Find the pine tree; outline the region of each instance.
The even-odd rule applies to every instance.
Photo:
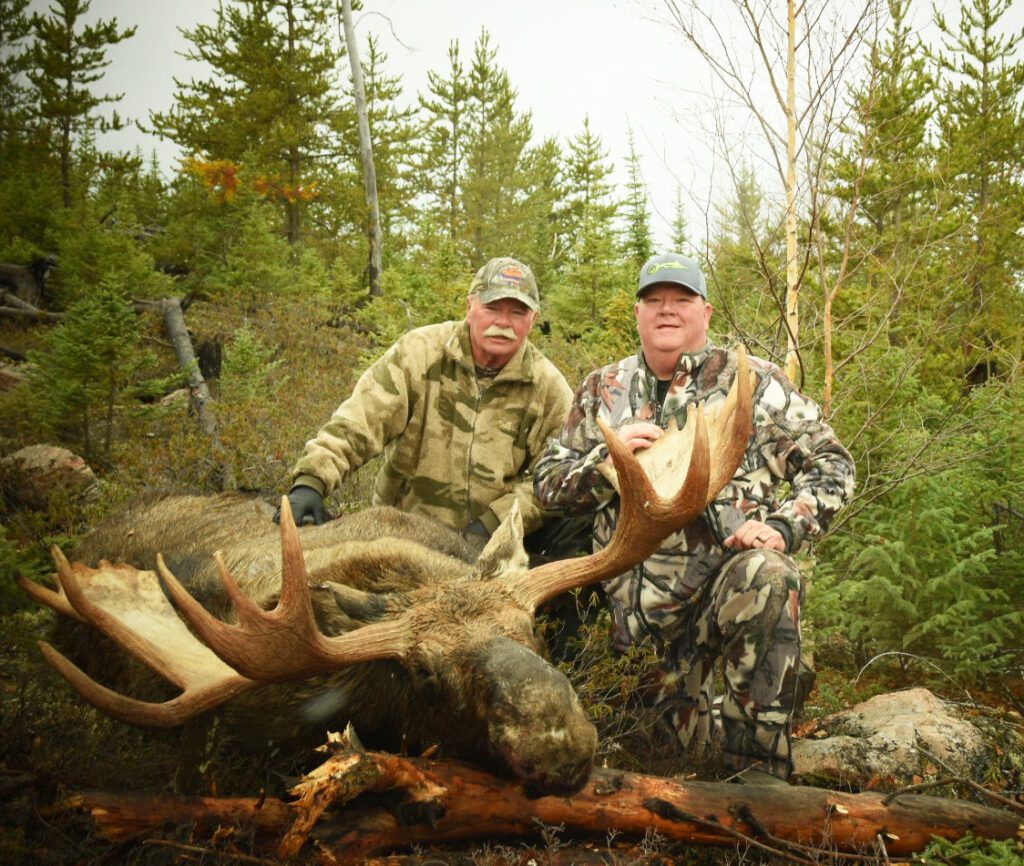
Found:
[[[184,33],[193,46],[187,58],[208,64],[215,72],[204,80],[177,81],[176,104],[171,111],[150,113],[150,121],[155,132],[174,141],[188,153],[215,160],[252,161],[246,168],[250,178],[263,175],[265,193],[283,209],[288,242],[294,244],[300,237],[303,213],[315,197],[310,193],[332,169],[330,156],[340,149],[328,132],[330,119],[345,108],[337,93],[335,68],[340,55],[331,41],[328,0],[233,0],[218,7],[216,21],[211,25],[202,24]]]
[[[137,351],[139,336],[137,318],[123,288],[113,280],[104,280],[69,308],[63,322],[52,333],[45,350],[29,353],[34,365],[30,377],[33,384],[31,410],[39,422],[82,449],[84,459],[109,461],[114,434],[117,399],[148,358]]]
[[[102,105],[119,102],[121,95],[96,96],[88,87],[103,78],[103,69],[110,64],[105,55],[109,47],[135,35],[136,27],[119,29],[116,18],[82,27],[81,22],[90,8],[90,0],[55,0],[46,16],[34,15],[32,24],[36,39],[32,53],[32,65],[27,75],[34,87],[38,121],[56,128],[55,148],[59,157],[62,198],[65,209],[72,207],[72,156],[75,143],[83,138],[90,138],[95,132],[121,128],[122,122],[116,112],[109,118],[97,116],[96,109]]]
[[[29,98],[28,90],[18,80],[30,67],[31,55],[27,42],[32,30],[31,19],[26,13],[30,0],[0,0],[0,147],[4,146],[13,134],[23,131]]]
[[[613,187],[610,180],[613,170],[600,138],[590,129],[589,117],[584,120],[583,130],[569,142],[565,175],[565,205],[563,215],[566,229],[567,249],[567,265],[554,300],[554,318],[559,328],[570,335],[577,335],[589,329],[600,329],[608,307],[616,290],[633,279],[624,280],[625,275],[617,263],[614,223],[618,213],[618,204],[613,198]]]
[[[1024,33],[1001,35],[1001,22],[1011,8],[1011,0],[963,0],[956,30],[940,14],[936,21],[944,36],[943,51],[937,55],[940,149],[943,159],[938,168],[956,196],[950,205],[963,227],[961,247],[953,252],[956,261],[964,264],[963,281],[968,295],[959,299],[966,316],[959,321],[964,333],[965,367],[985,377],[1020,362],[1020,339],[1006,343],[1024,314],[1019,284],[1024,271],[1024,178],[1024,114],[1021,107],[1024,90],[1024,61],[1017,59]]]
[[[516,94],[507,73],[496,64],[497,50],[491,47],[489,34],[484,30],[476,43],[468,77],[470,98],[467,111],[466,170],[463,191],[463,205],[465,216],[465,251],[471,267],[476,268],[495,255],[522,255],[517,250],[525,233],[523,199],[522,161],[525,149],[532,135],[532,126],[529,115],[518,114],[515,106]]]
[[[468,79],[459,53],[459,44],[457,39],[450,44],[448,53],[449,67],[447,77],[433,71],[428,72],[428,96],[419,95],[419,104],[424,141],[418,164],[418,185],[426,200],[424,211],[430,222],[441,225],[448,240],[452,244],[463,234],[462,198],[466,158],[467,119],[470,95]]]
[[[646,185],[643,178],[641,162],[636,149],[634,132],[631,126],[628,130],[628,151],[627,164],[628,176],[624,206],[625,212],[624,216],[625,228],[623,236],[623,252],[636,271],[653,253],[650,223],[650,212]]]
[[[681,187],[677,186],[673,212],[673,217],[670,229],[670,250],[686,253],[689,249],[688,228]]]

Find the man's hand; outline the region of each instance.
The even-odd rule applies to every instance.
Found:
[[[327,518],[323,497],[316,489],[303,485],[296,485],[288,494],[288,499],[296,526],[309,524],[322,525]],[[273,517],[275,523],[280,523],[280,508],[278,508]]]
[[[786,552],[786,540],[780,532],[771,526],[758,520],[747,520],[734,533],[724,540],[724,546],[738,550],[764,548]]]
[[[654,423],[644,422],[627,424],[617,428],[616,432],[620,439],[630,448],[631,452],[650,447],[650,445],[664,434],[664,430]]]

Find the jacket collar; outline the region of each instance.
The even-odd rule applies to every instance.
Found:
[[[678,362],[673,375],[673,382],[681,376],[688,377],[708,359],[715,347],[711,341],[707,340],[704,346],[695,352],[683,353]],[[642,348],[638,352],[638,362],[652,388],[656,381],[656,377],[647,365]]]

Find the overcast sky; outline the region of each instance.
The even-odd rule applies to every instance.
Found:
[[[623,185],[628,126],[633,126],[653,209],[653,227],[658,239],[667,238],[678,185],[682,188],[694,242],[702,239],[709,200],[723,196],[724,173],[712,155],[713,136],[708,132],[707,77],[702,63],[670,26],[656,19],[665,18],[659,0],[364,0],[365,10],[357,15],[357,30],[363,51],[367,32],[376,34],[389,57],[387,71],[402,75],[405,98],[411,102],[425,89],[428,70],[447,71],[447,46],[458,38],[463,57],[468,58],[482,27],[487,29],[518,94],[518,109],[532,113],[536,140],[553,134],[563,142],[579,132],[587,115],[618,170],[617,180]],[[173,78],[202,77],[201,66],[180,56],[189,46],[179,30],[215,20],[216,0],[93,0],[89,16],[117,19],[122,26],[137,25],[136,36],[110,49],[108,74],[96,87],[99,92],[125,94],[117,110],[125,117],[144,120],[150,110],[166,110],[173,104]],[[173,145],[127,129],[102,141],[104,146],[157,152],[163,166],[171,170],[178,155]],[[919,0],[914,11],[915,24],[927,29],[931,2]],[[1018,2],[1007,18],[1018,29],[1024,22],[1024,2]],[[958,2],[946,0],[938,3],[956,23]],[[847,0],[827,0],[838,12],[853,5]],[[44,0],[33,0],[35,10],[46,7]],[[738,36],[737,46],[747,46],[744,36]],[[705,0],[715,10],[719,0]]]

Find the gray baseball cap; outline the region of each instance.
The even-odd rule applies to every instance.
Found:
[[[530,268],[517,260],[507,257],[493,258],[478,270],[471,284],[469,295],[478,294],[482,303],[490,303],[503,298],[511,298],[521,302],[534,311],[538,311],[540,306],[538,290],[535,278]]]
[[[677,253],[668,253],[654,256],[648,259],[641,268],[636,296],[640,297],[647,288],[658,283],[673,283],[684,287],[697,294],[706,300],[708,298],[706,280],[696,260]]]

